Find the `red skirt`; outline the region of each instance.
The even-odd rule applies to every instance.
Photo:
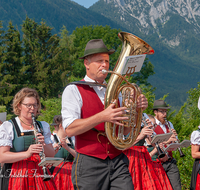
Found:
[[[166,173],[160,161],[158,160],[156,161],[152,161],[153,166],[156,173],[162,186],[162,190],[173,190],[173,189]]]
[[[53,170],[53,175],[55,176],[54,180],[57,190],[74,190],[74,189],[71,178],[71,174],[72,166],[73,162],[65,162],[63,166],[63,161],[59,166],[55,167],[54,172]],[[59,168],[62,167],[61,169]]]
[[[200,174],[198,172],[197,177],[195,190],[200,190]]]
[[[56,188],[53,179],[52,179],[48,181],[43,181],[43,172],[42,168],[38,166],[39,161],[40,163],[40,158],[38,154],[34,154],[29,158],[12,164],[11,172],[9,176],[9,181],[8,190],[16,189],[25,190],[47,190],[51,189],[52,190],[56,190]]]
[[[166,188],[162,185],[166,183],[164,183],[162,177],[159,177],[158,174],[159,169],[155,169],[155,164],[153,163],[148,151],[146,147],[142,146],[134,146],[134,147],[124,151],[124,155],[125,153],[129,159],[129,171],[132,177],[133,182],[134,186],[134,190],[159,190],[164,189]]]

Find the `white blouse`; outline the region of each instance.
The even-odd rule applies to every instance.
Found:
[[[191,140],[191,144],[196,145],[200,145],[200,132],[196,130],[197,131],[193,131],[191,135],[191,139],[189,140]],[[200,129],[200,126],[197,127]]]
[[[13,126],[11,122],[7,121],[6,121],[1,125],[0,126],[0,146],[10,146],[12,149],[12,142],[14,138]],[[41,123],[43,127],[43,132],[45,143],[48,144],[52,143],[51,138],[51,134],[50,127],[48,123],[44,121],[41,121]],[[18,117],[15,118],[21,132],[25,132],[32,131],[34,130],[24,130],[22,126],[21,125],[20,121]]]

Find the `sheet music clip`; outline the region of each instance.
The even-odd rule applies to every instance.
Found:
[[[181,148],[185,147],[186,148],[191,145],[191,144],[190,140],[183,140],[180,144],[180,145]]]
[[[154,136],[151,142],[151,144],[158,143],[158,144],[168,140],[171,136],[173,133],[168,133],[164,134],[159,134]]]
[[[172,143],[168,145],[165,149],[165,151],[174,151],[178,148],[180,147],[180,143]]]

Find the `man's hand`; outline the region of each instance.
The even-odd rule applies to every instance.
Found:
[[[140,108],[142,108],[143,112],[148,106],[148,102],[146,98],[143,94],[140,94],[140,95],[137,100],[137,106],[138,110]]]
[[[179,136],[178,135],[175,129],[171,129],[171,130],[175,136]]]
[[[150,126],[147,126],[143,128],[142,129],[139,135],[142,140],[146,135],[151,136],[153,134],[153,130],[148,127]]]
[[[103,118],[104,122],[109,122],[113,123],[117,125],[123,126],[123,124],[118,121],[127,120],[130,118],[127,116],[125,116],[127,108],[126,107],[122,107],[116,108],[115,107],[116,100],[114,100],[105,110],[101,112],[101,117]]]

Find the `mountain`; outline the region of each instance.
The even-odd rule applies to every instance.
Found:
[[[27,16],[39,23],[43,18],[49,26],[53,27],[52,32],[58,34],[64,25],[70,33],[77,27],[88,25],[109,25],[113,28],[120,29],[134,34],[141,38],[152,46],[155,50],[155,54],[148,57],[155,67],[156,74],[149,78],[149,82],[156,88],[156,98],[159,98],[168,93],[167,103],[176,107],[180,107],[186,100],[188,90],[197,86],[197,82],[200,82],[198,75],[200,71],[199,62],[200,49],[198,45],[200,41],[200,3],[196,0],[113,0],[100,0],[88,9],[70,0],[10,0],[1,0],[0,9],[0,17],[3,22],[5,30],[10,19],[14,25],[21,29],[20,26]]]
[[[188,0],[100,0],[88,9],[98,13],[114,21],[125,28],[132,33],[140,37],[152,46],[155,51],[155,55],[148,56],[149,60],[154,64],[156,74],[148,79],[154,87],[157,87],[156,93],[156,97],[159,98],[168,93],[170,94],[166,101],[172,105],[181,106],[186,100],[187,96],[186,92],[190,89],[196,87],[199,81],[198,73],[200,72],[199,61],[200,48],[197,47],[200,41],[200,3],[196,0],[186,1]]]
[[[109,25],[113,28],[117,28],[117,29],[121,27],[113,21],[97,13],[87,9],[72,1],[68,0],[10,0],[1,0],[0,9],[0,18],[3,22],[3,26],[6,30],[9,21],[13,21],[12,22],[15,27],[17,25],[20,30],[22,23],[25,19],[26,15],[30,18],[35,20],[36,22],[40,23],[43,18],[49,26],[53,27],[52,33],[59,33],[64,24],[70,33],[77,27],[89,25]]]

